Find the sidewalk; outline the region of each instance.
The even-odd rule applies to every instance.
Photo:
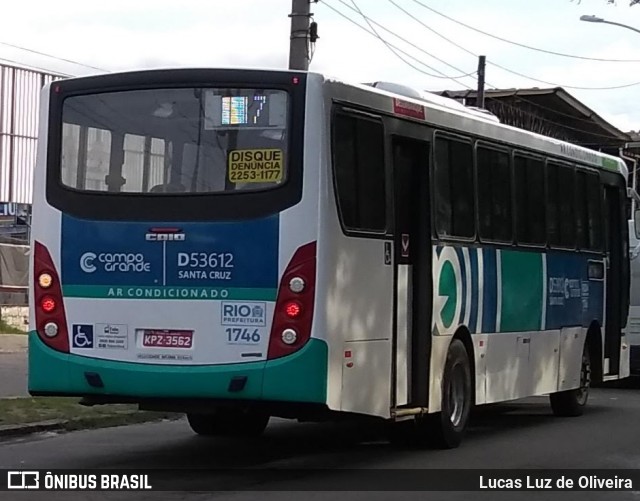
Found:
[[[58,398],[54,397],[22,398],[15,400],[10,397],[29,397],[27,386],[28,335],[0,334],[0,440],[4,437],[46,431],[71,431],[81,429],[126,425],[151,421],[180,419],[183,415],[174,413],[139,411],[136,404],[125,404],[105,406],[85,407],[78,405],[78,398]]]
[[[0,398],[7,397],[28,396],[27,387],[27,347],[28,335],[0,334]]]
[[[27,351],[28,335],[16,334],[0,334],[0,354],[15,353],[23,353]]]

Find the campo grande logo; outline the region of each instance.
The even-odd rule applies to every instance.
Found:
[[[86,273],[92,273],[96,271],[97,267],[92,263],[97,257],[96,253],[90,252],[86,252],[81,256],[80,261],[80,268]]]

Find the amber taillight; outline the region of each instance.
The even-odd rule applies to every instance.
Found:
[[[295,352],[304,346],[310,338],[313,314],[316,274],[316,242],[312,242],[297,249],[283,275],[279,285],[273,322],[269,342],[268,359],[280,358]]]
[[[50,348],[63,352],[69,352],[69,340],[60,279],[49,252],[42,243],[34,242],[34,304],[36,327],[40,339]]]

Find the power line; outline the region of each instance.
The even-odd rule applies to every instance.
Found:
[[[558,87],[577,90],[612,90],[630,87],[640,85],[640,81],[630,83],[616,86],[593,87],[575,86],[551,82],[539,79],[519,72],[511,69],[487,59],[487,63],[509,73],[537,82]],[[418,18],[400,6],[392,0],[387,0],[391,3],[421,25],[441,38],[469,54],[478,57],[478,55],[468,49],[446,37],[427,25]],[[412,0],[431,10],[433,10],[424,5],[417,0]]]
[[[389,43],[382,37],[380,35],[372,24],[357,5],[355,0],[351,0],[353,5],[372,31],[375,36],[397,57],[406,64],[419,71],[432,77],[441,78],[446,78],[446,75],[443,76],[435,75],[425,72],[410,62],[405,59],[389,45]]]
[[[463,77],[468,75],[463,75],[458,77],[448,76],[443,73],[442,72],[442,76],[430,74],[423,71],[405,59],[396,52],[382,36],[378,33],[370,20],[362,11],[358,6],[355,1],[356,0],[351,0],[351,2],[357,11],[364,20],[375,35],[394,55],[407,64],[413,68],[432,77],[439,78],[446,78],[456,80]],[[431,70],[438,71],[435,68],[429,67]]]
[[[631,87],[640,85],[640,81],[615,86],[595,87],[590,87],[574,86],[551,82],[532,77],[508,68],[488,60],[488,63],[509,73],[531,80],[548,85],[570,89],[581,90],[613,90]]]
[[[76,61],[60,57],[17,45],[2,41],[0,41],[0,45],[2,45],[10,47],[28,52],[47,57],[61,61],[89,68],[95,69],[100,71],[107,72],[108,70]]]
[[[65,74],[52,70],[46,68],[40,67],[33,65],[25,64],[21,62],[6,58],[0,56],[0,63],[4,62],[13,65],[19,65],[14,68],[33,71],[44,72],[55,77],[71,77],[71,75]]]
[[[421,72],[433,77],[450,79],[455,81],[455,78],[461,78],[461,76],[455,77],[449,77],[439,70],[430,66],[419,59],[400,48],[390,42],[385,42],[406,56],[440,74],[440,76],[427,73],[421,70]],[[379,38],[376,34],[364,27],[342,12],[331,5],[326,0],[322,2],[324,5],[351,23],[355,25],[372,36]],[[372,23],[385,30],[393,34],[410,45],[431,56],[430,54],[414,44],[394,33],[378,23],[370,19],[369,19]],[[472,88],[460,82],[455,82],[470,90]],[[468,76],[476,73],[474,72],[462,76]],[[349,8],[354,9],[348,5]]]
[[[398,4],[393,0],[388,0],[390,3],[403,12],[408,16],[433,33],[446,41],[467,53],[477,58],[478,55],[457,43],[446,37],[434,29],[429,26],[411,13]]]
[[[434,59],[448,66],[453,69],[464,74],[453,78],[461,78],[477,74],[477,70],[467,73],[466,73],[461,69],[427,51],[421,47],[396,33],[395,31],[391,30],[377,22],[370,17],[364,16],[368,21],[374,24],[393,36],[399,39],[405,43]],[[348,4],[343,0],[337,0],[346,7],[362,15],[362,14]]]
[[[566,125],[532,113],[528,111],[487,95],[486,99],[531,117],[543,122],[571,130],[573,130],[593,136],[611,139],[611,136],[606,135]],[[368,30],[345,14],[331,6],[326,0],[322,3],[353,24],[357,26],[371,35],[377,38],[381,38],[378,34]],[[367,20],[416,48],[424,52],[424,50],[371,19],[361,14]],[[428,66],[416,58],[408,54],[390,43],[383,40],[383,42],[388,43],[393,47],[417,61]],[[342,0],[338,0],[346,6],[355,11],[355,9],[347,4]],[[470,87],[460,82],[456,82],[470,90],[475,90]],[[442,74],[438,69],[430,68]],[[449,64],[455,69],[460,70]],[[597,143],[588,143],[592,145]]]
[[[432,8],[419,0],[411,0],[424,8],[466,28],[484,35],[501,41],[507,43],[535,51],[562,57],[593,61],[606,62],[638,63],[640,60],[636,59],[611,59],[582,56],[552,51],[531,46],[521,43],[509,40],[493,34],[484,31],[469,25],[461,21],[455,19]]]
[[[469,77],[467,76],[475,75],[476,71],[466,73],[462,70],[441,59],[401,36],[377,22],[370,17],[364,16],[366,20],[414,48],[434,59],[464,74],[454,77],[450,77],[446,75],[441,71],[426,64],[422,60],[418,59],[394,45],[387,42],[396,49],[411,58],[417,61],[443,76],[431,75],[437,78],[445,78],[454,80],[458,78]],[[378,36],[360,25],[351,18],[343,13],[332,7],[325,0],[324,3],[326,5],[346,19],[377,38],[380,38]],[[359,12],[344,1],[342,0],[337,0],[352,11]],[[459,82],[459,84],[469,88],[469,87]]]

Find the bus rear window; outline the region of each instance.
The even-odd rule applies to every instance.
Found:
[[[79,191],[139,194],[186,193],[218,193],[263,190],[280,186],[287,181],[288,149],[288,93],[282,90],[225,88],[177,88],[138,90],[73,96],[64,99],[60,171],[60,179],[63,185]]]

